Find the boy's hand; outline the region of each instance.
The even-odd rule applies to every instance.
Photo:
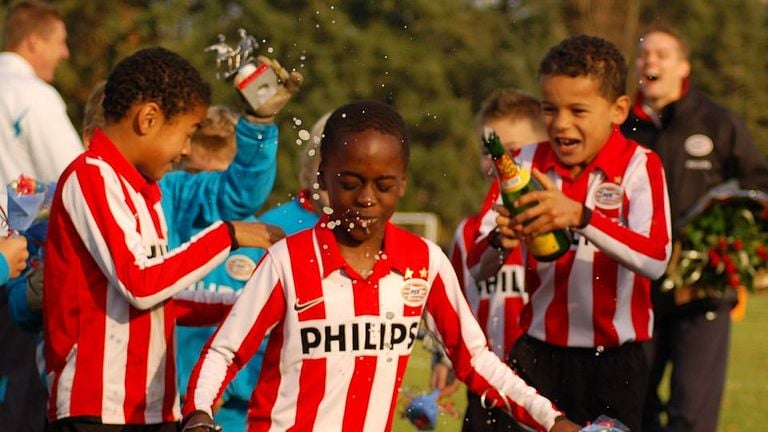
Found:
[[[285,234],[281,228],[275,225],[267,224],[259,222],[230,221],[235,232],[235,239],[240,247],[253,247],[266,249],[276,242],[284,238]]]
[[[0,252],[5,258],[8,264],[10,276],[12,278],[18,277],[26,267],[26,261],[29,255],[27,248],[27,241],[25,237],[21,236],[16,236],[11,238],[0,238]]]
[[[582,203],[568,197],[545,175],[534,168],[531,172],[545,190],[529,192],[522,196],[515,202],[515,206],[525,206],[531,203],[538,202],[536,205],[523,211],[514,218],[517,223],[518,234],[527,237],[533,237],[562,228],[577,227],[580,223],[584,207]]]
[[[563,416],[555,422],[549,432],[576,432],[581,431],[582,427],[574,423]]]
[[[181,431],[184,432],[209,432],[222,429],[216,429],[216,424],[208,414],[202,411],[195,411],[188,418],[183,419]]]
[[[278,61],[264,56],[257,56],[257,62],[265,64],[273,69],[277,75],[280,81],[276,94],[274,95],[255,110],[251,109],[247,110],[247,114],[246,118],[250,121],[256,123],[274,123],[274,118],[298,91],[303,81],[303,75],[296,71],[290,73],[280,65]]]
[[[514,218],[509,209],[501,205],[497,205],[493,208],[499,213],[495,219],[497,226],[488,236],[488,243],[492,246],[500,250],[509,250],[519,246],[522,238],[522,233],[523,226]]]

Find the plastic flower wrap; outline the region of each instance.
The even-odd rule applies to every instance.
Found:
[[[415,426],[417,430],[434,430],[437,426],[439,415],[444,414],[455,418],[459,418],[460,414],[449,400],[445,400],[446,393],[439,390],[435,390],[428,394],[422,392],[414,393],[408,390],[403,390],[404,402],[401,406],[406,405],[402,410],[402,416],[406,418]]]
[[[596,420],[580,430],[580,432],[629,432],[629,428],[618,420],[609,417],[604,415],[600,415]]]
[[[705,289],[698,291],[697,296],[722,295],[726,289],[735,289],[742,286],[752,289],[768,287],[768,207],[768,194],[753,190],[742,190],[734,179],[715,187],[693,205],[683,218],[682,241],[676,244],[663,286],[666,290],[694,286]]]
[[[440,394],[440,390],[434,390],[431,394],[420,396],[415,398],[408,404],[403,413],[418,430],[433,430],[436,424],[437,418],[439,412],[438,401]]]
[[[46,221],[48,216],[55,189],[56,183],[46,183],[21,175],[18,179],[11,181],[7,186],[7,200],[6,213],[2,214],[3,222],[7,227],[10,233],[17,232],[24,233],[30,229],[36,231],[42,228],[32,226],[37,221]]]

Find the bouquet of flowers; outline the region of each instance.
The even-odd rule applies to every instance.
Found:
[[[687,211],[683,219],[683,240],[675,245],[663,288],[667,290],[691,286],[704,287],[696,292],[697,296],[722,296],[727,289],[736,289],[741,286],[753,289],[768,287],[768,205],[768,194],[753,190],[742,190],[736,181],[732,180],[715,187]]]
[[[48,216],[55,189],[56,183],[45,183],[20,174],[18,179],[11,181],[7,186],[7,212],[0,207],[0,220],[8,229],[10,234],[17,232],[25,233],[30,230],[35,231],[44,226]]]

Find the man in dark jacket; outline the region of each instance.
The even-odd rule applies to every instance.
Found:
[[[753,144],[743,121],[730,111],[710,100],[691,86],[689,78],[691,69],[686,41],[672,28],[657,26],[646,31],[640,40],[639,54],[636,63],[641,85],[632,112],[622,127],[623,134],[657,151],[663,161],[669,189],[674,240],[679,240],[683,215],[698,199],[712,188],[730,179],[737,179],[742,188],[768,191],[768,164],[764,156]],[[663,278],[653,284],[655,323],[654,338],[648,349],[651,368],[649,392],[645,409],[643,431],[661,431],[659,415],[663,408],[658,397],[657,389],[667,363],[673,363],[670,398],[667,408],[669,417],[667,431],[715,432],[725,380],[730,330],[730,310],[735,303],[734,290],[726,290],[726,296],[700,298],[701,287],[695,286],[672,290],[662,290]]]

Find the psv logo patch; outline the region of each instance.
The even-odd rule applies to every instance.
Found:
[[[232,255],[225,261],[225,268],[228,275],[236,280],[243,281],[247,281],[253,272],[257,264],[249,256],[237,254],[236,255]]]
[[[604,183],[599,185],[594,195],[594,200],[597,207],[608,210],[611,210],[620,208],[622,204],[623,190],[619,185],[612,183]]]
[[[408,279],[403,284],[401,291],[401,295],[406,305],[412,307],[416,307],[422,305],[428,293],[428,286],[427,281],[420,279]]]

